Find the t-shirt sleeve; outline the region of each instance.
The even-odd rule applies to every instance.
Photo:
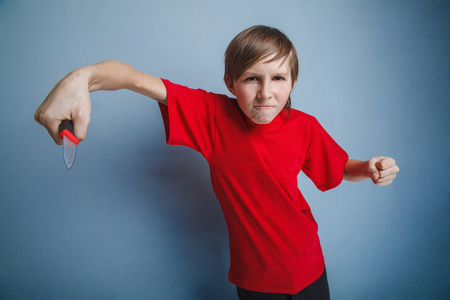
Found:
[[[179,85],[175,84],[163,79],[167,92],[167,105],[159,104],[164,124],[167,144],[174,145],[181,145],[189,147],[199,152],[206,157],[210,156],[214,139],[214,125],[215,95],[199,89],[192,89]]]
[[[324,191],[331,189],[337,186],[342,182],[344,174],[344,167],[348,160],[348,155],[332,138],[319,123],[314,117],[309,133],[309,144],[302,169],[305,174],[311,179],[319,190]]]

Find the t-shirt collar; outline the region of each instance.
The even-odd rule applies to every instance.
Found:
[[[266,124],[260,124],[256,123],[253,121],[247,116],[245,114],[240,108],[239,110],[247,126],[250,128],[258,130],[267,130],[275,128],[281,125],[283,121],[287,119],[289,112],[287,109],[283,109],[270,123]]]

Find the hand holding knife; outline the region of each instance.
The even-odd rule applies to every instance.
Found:
[[[63,156],[65,164],[68,170],[73,166],[75,160],[76,154],[76,147],[79,142],[77,138],[74,134],[74,129],[72,121],[65,119],[59,126],[59,137],[63,139]]]

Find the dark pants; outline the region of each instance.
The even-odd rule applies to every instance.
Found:
[[[240,300],[330,300],[330,295],[326,272],[325,268],[323,274],[314,282],[302,290],[298,293],[294,295],[283,294],[269,293],[263,293],[246,290],[241,288],[237,287],[238,294]]]

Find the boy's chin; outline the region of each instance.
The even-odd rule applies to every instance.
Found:
[[[271,123],[275,117],[267,116],[256,116],[258,117],[250,118],[255,124],[263,125]]]

